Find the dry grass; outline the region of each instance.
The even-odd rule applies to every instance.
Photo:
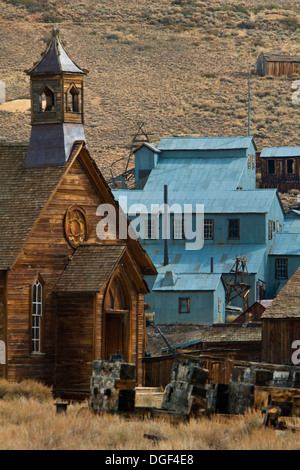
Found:
[[[298,432],[284,431],[276,431],[262,426],[263,418],[259,412],[248,413],[244,416],[229,417],[217,416],[210,418],[193,419],[188,423],[179,423],[175,425],[164,419],[153,420],[121,417],[114,415],[106,415],[100,416],[91,414],[87,407],[87,403],[70,403],[66,414],[56,414],[55,401],[49,397],[52,391],[48,390],[48,399],[44,394],[44,387],[29,381],[24,384],[7,384],[1,380],[1,390],[14,388],[15,393],[19,388],[19,394],[14,394],[14,398],[0,399],[0,450],[92,450],[96,449],[109,450],[153,450],[153,441],[144,438],[144,434],[150,434],[164,439],[158,442],[155,449],[160,450],[287,450],[300,448]],[[29,396],[28,392],[31,386],[33,396]],[[43,388],[42,399],[40,394]]]

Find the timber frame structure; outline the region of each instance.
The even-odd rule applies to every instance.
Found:
[[[149,291],[143,276],[156,274],[156,270],[147,254],[136,239],[119,235],[120,223],[127,229],[129,224],[86,146],[83,127],[83,76],[86,72],[75,64],[66,53],[59,38],[58,30],[54,28],[52,38],[42,59],[27,72],[31,79],[32,129],[29,146],[6,144],[0,145],[0,238],[0,377],[15,381],[26,378],[40,381],[53,387],[54,391],[76,394],[89,392],[93,360],[107,359],[113,354],[119,354],[136,366],[136,384],[142,384],[142,360],[145,354],[146,340],[144,296]],[[102,205],[112,209],[108,216],[98,208]],[[98,225],[103,225],[105,236],[99,236]]]

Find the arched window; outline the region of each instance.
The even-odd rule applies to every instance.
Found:
[[[54,94],[46,85],[45,87],[42,91],[39,96],[40,107],[40,111],[42,112],[46,112],[53,111],[54,109]]]
[[[67,112],[71,112],[78,113],[79,111],[79,92],[75,86],[76,85],[72,85],[66,94],[66,110]]]
[[[43,286],[38,278],[32,286],[32,352],[41,352],[41,332],[42,328],[43,308]]]

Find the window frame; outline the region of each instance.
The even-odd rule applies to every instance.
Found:
[[[185,240],[185,234],[184,230],[185,230],[184,220],[183,216],[182,218],[177,217],[179,218],[174,217],[173,222],[173,240]],[[179,237],[175,236],[179,231],[177,230],[176,223],[180,222],[180,235]]]
[[[274,175],[276,174],[275,167],[275,160],[273,159],[268,159],[267,162],[267,174],[270,175]],[[273,162],[271,163],[273,163],[273,172],[268,171],[270,170],[269,163]]]
[[[213,240],[214,238],[214,219],[204,219],[203,226],[203,236],[204,240]],[[210,237],[206,237],[205,227],[208,222],[209,224],[210,222],[211,226],[209,230],[210,230],[211,235]]]
[[[145,219],[144,224],[144,239],[147,240],[158,240],[159,236],[158,229],[159,231],[159,220],[157,216],[150,215]]]
[[[45,288],[45,283],[39,275],[30,286],[30,353],[36,355],[43,354],[43,350],[44,320],[44,310]],[[34,292],[34,288],[39,284],[41,291],[41,296],[39,301],[38,299],[38,290],[35,296]],[[32,334],[34,329],[38,334],[36,335]],[[37,344],[39,346],[34,346]],[[39,311],[39,313],[36,312]]]
[[[39,107],[40,107],[39,111],[40,113],[44,113],[55,112],[55,94],[53,90],[49,87],[46,84],[43,89],[40,91],[39,96]],[[45,109],[43,106],[43,96],[45,96]]]
[[[178,313],[181,314],[189,314],[190,312],[190,297],[179,297],[178,300]],[[187,302],[187,311],[182,311],[183,309],[182,302],[185,301]]]
[[[271,240],[273,239],[273,220],[271,219],[269,219],[268,224],[268,239]]]
[[[294,159],[287,159],[286,162],[286,174],[291,175],[293,175],[295,173],[294,164]],[[293,163],[292,164],[291,168],[292,170],[293,171],[289,171],[289,162]]]
[[[67,91],[65,97],[66,102],[65,103],[65,108],[67,113],[78,114],[80,113],[80,93],[75,84],[71,84],[71,85]],[[69,106],[69,98],[71,101],[71,109]]]
[[[288,278],[288,259],[286,258],[276,258],[275,261],[275,279],[280,280],[287,280]],[[281,273],[282,271],[282,266],[279,268],[278,264],[280,263],[278,262],[284,262],[284,272],[285,270],[284,276],[279,276],[278,274],[280,268]]]
[[[240,219],[228,219],[228,240],[240,240]],[[238,234],[239,235],[235,236],[230,235],[230,231],[232,230],[230,227],[230,225],[232,222],[236,222],[237,224],[237,232]]]

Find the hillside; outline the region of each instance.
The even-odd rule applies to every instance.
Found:
[[[81,66],[89,69],[85,89],[85,115],[86,137],[92,154],[107,175],[105,168],[127,152],[138,122],[145,121],[145,129],[151,136],[151,141],[157,143],[162,136],[186,134],[207,135],[245,135],[247,131],[248,66],[255,64],[260,51],[284,51],[288,53],[300,53],[300,38],[298,1],[276,1],[256,0],[231,2],[212,0],[208,3],[197,0],[152,0],[148,2],[141,0],[64,1],[52,0],[0,0],[1,80],[5,82],[8,100],[22,100],[23,105],[0,110],[1,140],[28,141],[30,131],[30,114],[25,100],[29,99],[29,81],[24,71],[37,61],[46,47],[53,23],[57,23],[65,46],[72,58]],[[263,146],[300,145],[298,120],[299,106],[292,103],[292,83],[298,77],[282,78],[261,78],[252,73],[252,105],[251,130],[260,151]]]

